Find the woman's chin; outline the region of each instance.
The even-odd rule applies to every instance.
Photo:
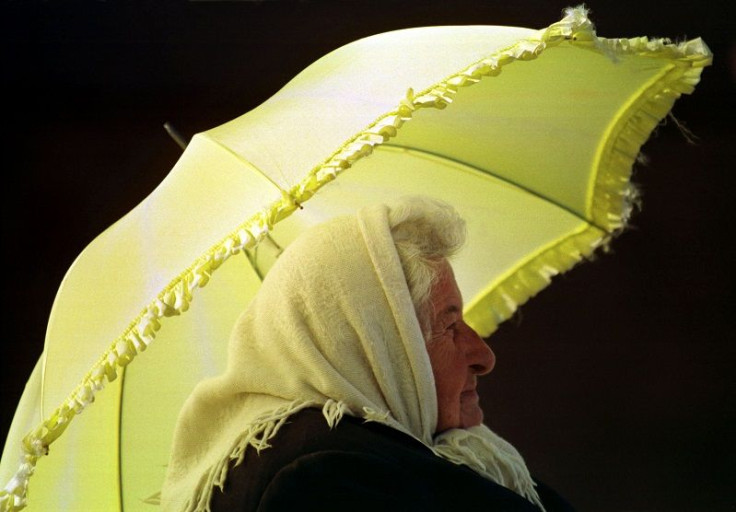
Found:
[[[476,400],[475,402],[465,403],[461,403],[461,420],[462,428],[468,428],[480,425],[483,422],[484,414]]]

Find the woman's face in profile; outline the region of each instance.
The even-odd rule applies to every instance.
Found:
[[[438,411],[437,433],[454,428],[466,428],[482,424],[483,412],[479,404],[479,397],[476,389],[478,376],[489,373],[495,365],[495,356],[490,348],[476,332],[464,322],[462,314],[462,298],[449,262],[443,261],[440,271],[440,280],[433,286],[430,296],[433,312],[432,329],[427,349],[435,381]]]

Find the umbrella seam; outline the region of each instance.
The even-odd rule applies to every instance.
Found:
[[[285,190],[260,169],[242,156],[223,144],[221,142],[204,132],[197,135],[211,143],[231,156],[241,163],[244,164],[251,169],[256,171],[259,176],[273,185],[284,195]]]
[[[516,182],[492,173],[486,172],[480,168],[464,161],[459,160],[456,158],[448,158],[443,155],[429,151],[396,144],[386,143],[380,147],[393,148],[418,153],[446,161],[454,163],[466,170],[483,176],[487,178],[491,177],[500,181],[514,188],[522,190],[533,196],[538,198],[543,201],[558,207],[584,222],[588,223],[608,233],[607,229],[596,224],[593,220],[585,218],[584,216],[568,207],[556,201],[552,200],[529,188]]]

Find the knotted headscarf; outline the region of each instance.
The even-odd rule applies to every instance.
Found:
[[[442,457],[459,464],[465,464],[483,476],[511,489],[542,507],[528,472],[519,452],[484,426],[451,430],[434,437],[438,415],[434,379],[422,332],[391,234],[388,206],[379,205],[363,209],[355,216],[337,218],[307,231],[287,248],[265,278],[261,289],[237,322],[230,339],[227,370],[220,376],[200,383],[184,405],[178,421],[161,503],[166,511],[206,510],[214,487],[223,487],[230,464],[247,463],[246,447],[278,449],[278,438],[273,438],[289,416],[306,407],[320,407],[330,427],[338,423],[344,414],[379,422],[414,437]]]

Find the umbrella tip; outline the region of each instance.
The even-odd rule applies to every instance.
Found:
[[[187,142],[180,132],[168,121],[163,124],[164,128],[167,132],[178,145],[184,150],[187,146]]]

